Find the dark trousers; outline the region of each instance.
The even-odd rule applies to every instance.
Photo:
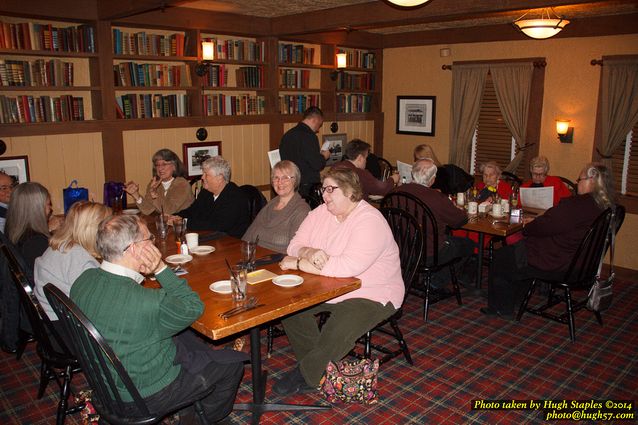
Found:
[[[153,412],[165,411],[182,402],[191,399],[208,388],[213,388],[212,392],[201,400],[202,407],[209,422],[214,423],[226,417],[232,410],[237,390],[243,375],[244,367],[243,361],[247,359],[245,353],[238,352],[231,350],[214,350],[202,341],[188,329],[173,338],[177,349],[174,364],[181,365],[181,371],[175,380],[165,388],[145,399],[149,409]],[[182,424],[187,423],[197,423],[193,405],[179,411]]]
[[[450,236],[443,243],[438,252],[438,264],[443,264],[457,257],[464,258],[455,269],[457,277],[465,262],[472,255],[474,247],[473,241],[467,238]],[[451,278],[449,267],[445,267],[432,275],[431,286],[434,288],[439,288],[449,283]]]
[[[502,247],[494,252],[493,264],[489,278],[488,295],[488,307],[493,310],[497,310],[503,314],[511,314],[515,313],[530,287],[532,281],[534,277],[545,278],[549,278],[556,277],[557,271],[544,271],[531,266],[528,263],[526,247],[523,240],[514,244]]]

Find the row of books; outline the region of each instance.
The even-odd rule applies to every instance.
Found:
[[[31,22],[12,23],[0,21],[0,48],[22,50],[45,50],[54,51],[95,53],[95,33],[94,28],[88,25],[83,25],[63,27],[57,27],[50,24],[42,24]]]
[[[240,115],[259,115],[265,113],[265,105],[266,101],[264,96],[259,96],[248,94],[239,94],[235,95],[221,94],[203,95],[203,111],[206,116],[219,116],[223,115],[227,116]]]
[[[153,118],[182,117],[191,116],[192,112],[190,104],[190,96],[186,94],[171,94],[167,95],[155,94],[128,94],[120,96],[116,96],[116,114],[117,118],[131,119],[138,118]]]
[[[0,123],[5,124],[30,123],[51,122],[80,121],[84,121],[84,103],[82,97],[76,97],[69,95],[63,95],[58,97],[44,96],[20,96],[12,97],[0,95]]]
[[[371,112],[371,106],[372,96],[365,94],[341,94],[337,96],[337,111],[341,113],[354,113]]]
[[[314,57],[315,49],[312,47],[306,47],[302,44],[297,45],[280,43],[278,47],[278,57],[279,63],[302,64],[314,64]]]
[[[0,86],[57,86],[66,87],[73,86],[74,75],[73,72],[73,63],[56,59],[48,60],[38,59],[33,61],[5,60],[0,59]]]
[[[283,69],[279,69],[279,87],[284,88],[310,88],[310,70],[301,70]]]
[[[120,87],[191,87],[192,83],[190,67],[186,64],[178,65],[147,63],[125,62],[113,65],[115,86]]]
[[[369,73],[362,74],[342,73],[338,73],[337,80],[337,90],[374,90],[376,77],[374,74],[367,74]]]
[[[374,69],[376,64],[375,63],[375,53],[358,50],[353,50],[337,49],[337,53],[346,53],[346,66],[348,67],[370,69]]]
[[[228,60],[265,62],[266,58],[266,53],[265,42],[237,39],[219,39],[212,37],[205,38],[202,38],[202,41],[214,43],[214,60]]]
[[[113,53],[117,55],[138,55],[161,56],[184,56],[187,37],[183,33],[178,33],[167,35],[149,34],[144,31],[133,33],[123,31],[115,27],[112,32]]]
[[[315,106],[320,107],[320,95],[311,95],[301,94],[299,95],[285,95],[279,96],[279,110],[281,114],[302,114],[309,106]]]
[[[239,67],[236,71],[236,87],[253,88],[261,88],[265,87],[265,71],[263,66],[249,66],[245,67]]]
[[[204,85],[211,87],[227,87],[228,83],[228,66],[221,64],[220,65],[214,64],[205,64],[206,68],[205,81]]]

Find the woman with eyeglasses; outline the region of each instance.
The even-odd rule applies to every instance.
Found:
[[[87,269],[99,267],[98,256],[96,245],[97,230],[100,222],[107,217],[112,216],[112,210],[107,206],[98,203],[82,201],[74,204],[69,210],[64,223],[49,240],[49,246],[42,256],[36,259],[34,271],[35,293],[45,312],[52,321],[58,321],[57,317],[51,308],[42,288],[49,282],[60,288],[68,297],[73,282]]]
[[[352,349],[357,339],[383,320],[389,317],[401,306],[404,295],[404,286],[400,267],[399,250],[388,224],[379,211],[363,200],[363,194],[357,174],[351,169],[337,169],[333,168],[321,172],[324,204],[311,211],[301,225],[288,247],[287,255],[279,265],[284,270],[302,270],[309,273],[335,277],[346,277],[355,276],[362,281],[359,289],[284,319],[282,322],[299,364],[274,385],[273,390],[281,395],[312,391],[317,387],[329,361],[339,361]],[[331,312],[327,322],[319,330],[315,316],[318,312]]]
[[[553,206],[557,206],[561,199],[570,197],[572,194],[565,184],[561,181],[560,177],[548,175],[549,169],[549,162],[547,158],[543,156],[538,156],[530,159],[530,168],[531,180],[524,181],[521,186],[522,188],[545,187],[553,187]]]
[[[481,308],[481,312],[487,315],[512,316],[529,288],[531,276],[539,276],[556,277],[557,273],[562,273],[567,269],[584,235],[599,215],[606,209],[614,206],[614,197],[613,180],[609,169],[602,164],[590,163],[581,170],[578,180],[578,195],[564,199],[556,206],[549,209],[542,215],[527,223],[523,230],[523,239],[515,244],[504,247],[496,251],[488,288],[488,308]]]
[[[133,181],[127,182],[125,188],[126,192],[134,198],[139,209],[142,213],[148,215],[158,211],[168,215],[187,208],[193,203],[194,197],[189,183],[185,178],[185,168],[182,162],[174,152],[168,149],[161,149],[154,154],[152,158],[153,167],[152,172],[153,176],[147,187],[144,197],[139,193],[139,185]]]
[[[259,245],[280,253],[285,253],[290,241],[310,210],[308,205],[297,191],[300,183],[300,170],[292,161],[284,160],[277,163],[272,169],[271,184],[277,194],[267,205],[263,207],[243,236],[242,240],[254,242],[259,235]]]

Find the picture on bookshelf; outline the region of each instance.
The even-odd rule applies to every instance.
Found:
[[[343,146],[347,144],[347,134],[343,133],[334,134],[324,135],[323,136],[322,150],[329,150],[331,156],[326,160],[326,165],[332,165],[337,162],[341,161],[343,156]]]
[[[203,173],[201,166],[202,162],[211,157],[221,155],[221,141],[212,141],[214,142],[192,143],[183,143],[183,160],[187,170],[187,177],[201,176]]]
[[[0,158],[0,171],[2,171],[13,178],[14,182],[18,184],[30,181],[29,179],[28,156],[20,156],[8,157]]]
[[[435,116],[436,96],[397,96],[397,111],[396,134],[407,134],[429,136],[435,136]]]

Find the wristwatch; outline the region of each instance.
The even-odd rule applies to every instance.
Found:
[[[300,270],[300,265],[301,257],[297,257],[297,262],[296,264],[297,270]]]

